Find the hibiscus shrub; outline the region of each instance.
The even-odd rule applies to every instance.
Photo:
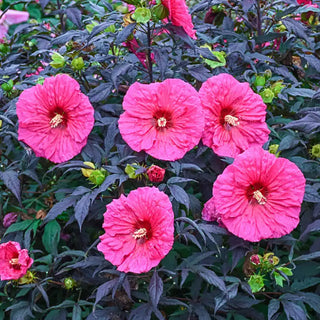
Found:
[[[59,319],[117,320],[180,319],[291,320],[318,319],[320,315],[320,194],[320,110],[319,0],[204,0],[200,1],[170,0],[83,1],[59,0],[3,0],[0,16],[0,158],[1,213],[0,276],[0,319]]]

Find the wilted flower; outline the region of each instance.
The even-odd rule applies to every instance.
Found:
[[[46,158],[56,163],[60,163],[69,160],[81,152],[81,149],[86,145],[88,136],[92,129],[94,124],[94,110],[87,96],[81,93],[79,83],[66,74],[60,74],[54,77],[46,78],[42,86],[39,84],[23,91],[20,96],[16,105],[16,109],[19,122],[19,127],[18,131],[19,139],[31,147],[37,156]]]
[[[266,110],[266,106],[259,95],[253,92],[248,83],[241,83],[229,74],[222,74],[212,77],[203,83],[199,93],[205,116],[205,126],[202,139],[204,144],[212,148],[215,153],[221,156],[235,157],[242,152],[252,146],[262,146],[268,139],[269,130],[265,122]]]
[[[104,216],[104,220],[103,227],[106,233],[99,237],[101,241],[97,246],[98,250],[102,252],[107,260],[117,266],[119,271],[138,273],[148,272],[153,267],[157,266],[160,262],[168,253],[172,247],[174,239],[174,215],[171,203],[168,196],[154,187],[144,187],[131,191],[127,197],[123,195],[118,199],[114,200],[107,206],[107,210]]]
[[[303,199],[305,188],[305,179],[301,171],[295,164],[288,160],[283,158],[278,158],[259,147],[254,147],[249,149],[237,157],[232,164],[228,166],[215,182],[213,188],[213,196],[215,209],[227,229],[234,234],[243,239],[254,242],[269,238],[278,238],[289,233],[298,225],[301,203]]]
[[[6,243],[0,244],[0,277],[1,281],[8,280],[16,280],[25,275],[27,271],[31,266],[34,260],[28,256],[28,250],[24,249],[21,249],[20,244],[16,242],[10,241]]]
[[[197,145],[201,137],[204,123],[203,115],[200,101],[196,90],[189,84],[179,79],[168,79],[161,83],[141,84],[137,82],[131,85],[124,98],[123,103],[123,109],[126,111],[120,116],[119,123],[119,129],[123,138],[133,150],[139,152],[143,150],[155,158],[163,160],[173,161],[182,158],[186,152],[190,150]]]
[[[16,222],[17,218],[17,213],[13,212],[6,214],[3,219],[3,225],[6,229],[7,228],[12,224]]]
[[[150,181],[153,182],[162,182],[164,178],[165,174],[165,169],[162,168],[156,165],[153,165],[149,167],[147,171],[147,175]]]

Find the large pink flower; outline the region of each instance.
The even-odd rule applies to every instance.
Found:
[[[305,179],[302,173],[296,165],[288,160],[283,158],[278,158],[259,147],[252,147],[237,157],[232,164],[228,166],[215,182],[213,188],[213,200],[210,200],[210,206],[205,209],[213,212],[205,212],[205,218],[212,220],[210,217],[218,217],[226,228],[231,232],[239,237],[253,242],[268,238],[277,238],[289,233],[298,225],[301,203],[303,199],[305,187]]]
[[[120,132],[123,138],[133,150],[138,151],[144,150],[152,156],[158,159],[173,161],[182,158],[186,152],[190,150],[197,145],[201,137],[204,124],[203,114],[197,91],[189,84],[179,79],[168,79],[161,83],[144,84],[136,83],[132,84],[124,97],[123,103],[124,113],[120,116],[119,125]]]
[[[2,15],[0,22],[0,43],[6,35],[10,25],[15,24],[21,23],[27,21],[29,17],[29,13],[28,12],[13,10],[9,10],[4,14],[3,15],[1,9],[0,12],[0,16]]]
[[[164,6],[168,8],[169,12],[169,18],[174,26],[182,26],[185,31],[191,38],[196,39],[196,31],[192,28],[194,28],[194,26],[192,22],[192,19],[187,6],[185,0],[163,0],[161,1]]]
[[[92,129],[94,124],[94,110],[89,101],[88,97],[81,93],[78,82],[65,74],[59,74],[59,75],[45,79],[43,86],[39,84],[22,92],[17,103],[17,113],[19,121],[19,129],[18,131],[19,139],[29,145],[34,151],[37,156],[46,158],[56,163],[60,163],[68,160],[80,153],[82,148],[86,145],[88,136]]]
[[[20,278],[25,275],[27,271],[31,266],[33,262],[33,259],[29,257],[27,249],[21,249],[20,244],[16,242],[10,241],[6,243],[0,244],[0,277],[1,281],[8,280],[15,280]]]
[[[235,157],[242,152],[252,146],[261,146],[268,140],[268,136],[270,132],[265,122],[266,110],[266,106],[260,96],[252,91],[248,83],[241,83],[229,74],[221,74],[213,77],[204,82],[200,89],[199,94],[203,108],[205,117],[205,127],[202,139],[204,144],[212,148],[215,153],[221,156]]]
[[[104,216],[104,222],[103,227],[105,231],[104,235],[100,236],[101,241],[98,245],[98,250],[102,252],[107,260],[117,266],[119,271],[138,273],[148,272],[153,267],[157,266],[161,260],[168,254],[172,247],[174,239],[174,215],[171,203],[167,195],[154,187],[143,187],[130,192],[128,196],[121,195],[119,199],[114,200],[107,206],[107,210]]]

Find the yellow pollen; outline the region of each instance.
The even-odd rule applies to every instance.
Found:
[[[51,128],[55,128],[63,122],[63,116],[60,114],[56,114],[51,120],[50,122]]]
[[[253,192],[253,198],[256,199],[259,204],[262,205],[266,204],[266,200],[267,200],[265,196],[263,196],[263,194],[258,190],[257,190]]]
[[[19,263],[19,259],[17,258],[13,258],[9,261],[10,265],[18,265]]]
[[[161,127],[166,127],[167,122],[166,118],[162,117],[160,117],[157,121],[158,126]]]
[[[240,123],[238,118],[230,115],[226,115],[224,119],[226,123],[227,123],[232,126],[238,126]]]
[[[132,235],[134,239],[139,239],[147,236],[147,232],[146,228],[141,228],[137,230],[132,234],[134,235]]]

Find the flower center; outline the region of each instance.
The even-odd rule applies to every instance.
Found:
[[[63,115],[57,113],[51,120],[50,123],[51,128],[55,128],[59,126],[62,122],[63,123],[64,120]]]
[[[224,118],[225,123],[226,123],[232,126],[238,126],[240,123],[238,118],[229,114],[227,114]]]
[[[157,119],[157,123],[158,127],[162,127],[160,128],[166,127],[167,123],[167,121],[165,117],[161,117]]]
[[[262,205],[266,204],[267,199],[266,198],[261,192],[262,191],[257,190],[253,192],[253,198],[256,199],[259,204]]]
[[[146,238],[147,234],[147,229],[145,228],[142,228],[138,229],[134,232],[132,236],[133,236],[134,239]]]
[[[9,262],[11,266],[16,266],[21,265],[19,263],[19,259],[17,258],[12,258]]]

